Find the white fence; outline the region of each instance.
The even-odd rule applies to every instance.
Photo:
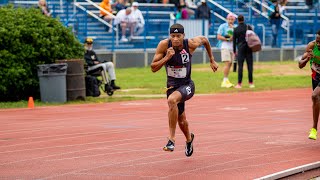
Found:
[[[208,20],[198,20],[194,19],[188,20],[182,20],[178,19],[180,20],[171,20],[170,22],[170,26],[175,23],[178,23],[184,26],[185,38],[190,38],[201,35],[208,37],[209,24]]]

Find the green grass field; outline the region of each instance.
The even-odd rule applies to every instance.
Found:
[[[194,64],[192,67],[192,78],[195,83],[196,89],[196,94],[203,94],[224,93],[248,91],[257,91],[281,89],[300,88],[311,88],[310,69],[308,66],[303,69],[298,68],[297,62],[291,61],[279,62],[281,61],[273,62],[254,62],[254,73],[253,75],[256,88],[252,89],[248,88],[248,76],[245,63],[243,78],[243,88],[241,89],[230,88],[228,89],[219,87],[223,77],[223,64],[219,62],[219,68],[217,72],[213,73],[208,64]],[[109,97],[103,93],[101,97],[95,98],[87,96],[86,101],[76,101],[64,103],[65,104],[101,103],[108,102],[124,101],[159,97],[160,96],[152,97],[149,95],[164,95],[164,88],[166,85],[166,78],[165,69],[163,68],[159,71],[153,74],[149,66],[144,68],[136,68],[116,69],[117,81],[117,85],[121,86],[122,90],[120,91],[116,91],[113,96]],[[8,102],[4,103],[0,102],[0,108],[12,108],[27,107],[27,101],[20,101],[18,102]],[[56,103],[44,103],[39,100],[35,100],[35,106],[61,105]],[[233,72],[230,72],[229,78],[232,83],[237,83],[237,73]]]
[[[254,80],[256,87],[254,91],[278,89],[310,87],[310,69],[307,67],[303,69],[298,68],[297,62],[289,61],[285,62],[260,62],[254,64]],[[155,73],[151,73],[150,66],[145,68],[117,69],[117,76],[119,85],[124,89],[139,88],[139,90],[127,92],[118,92],[115,94],[161,94],[166,84],[166,80],[165,69],[163,68],[159,71]],[[220,93],[238,91],[237,89],[231,88],[230,89],[220,88],[220,84],[223,77],[223,64],[220,62],[218,72],[213,73],[208,64],[197,64],[192,66],[192,79],[194,80],[196,87],[196,93]],[[245,65],[244,69],[243,80],[243,87],[240,91],[244,91],[253,90],[248,88],[248,75]],[[237,73],[233,72],[230,72],[229,78],[232,83],[237,83]]]

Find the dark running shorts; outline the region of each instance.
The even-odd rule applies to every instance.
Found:
[[[312,70],[312,85],[313,91],[316,87],[320,86],[320,74]]]
[[[179,91],[181,93],[182,97],[181,102],[176,106],[178,106],[179,114],[180,115],[184,112],[185,106],[185,101],[186,101],[193,97],[195,89],[195,86],[193,81],[191,79],[190,82],[188,84],[178,87],[172,88],[167,91],[167,99],[171,93],[172,94],[175,91]]]

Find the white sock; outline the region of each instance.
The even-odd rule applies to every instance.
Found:
[[[224,77],[223,80],[224,82],[228,80],[228,77]]]

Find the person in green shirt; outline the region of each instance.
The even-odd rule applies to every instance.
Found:
[[[316,140],[317,138],[317,127],[319,115],[320,105],[320,30],[319,30],[316,35],[316,39],[308,43],[306,50],[302,57],[299,61],[299,67],[300,69],[306,66],[307,63],[310,62],[310,66],[312,73],[312,86],[313,90],[312,97],[313,107],[312,105],[313,113],[313,126],[310,131],[309,135],[309,139]]]

